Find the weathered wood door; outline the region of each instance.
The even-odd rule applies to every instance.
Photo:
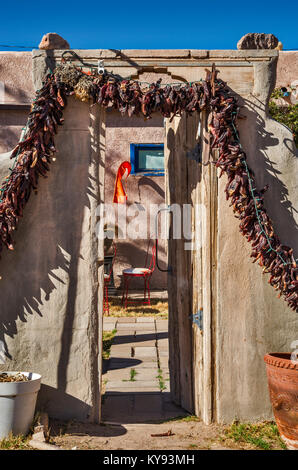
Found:
[[[209,149],[206,117],[202,114],[201,119],[196,112],[191,116],[175,117],[172,121],[166,120],[165,157],[166,201],[169,206],[178,205],[181,211],[181,218],[173,216],[171,217],[168,247],[168,262],[171,269],[168,278],[169,304],[169,322],[170,376],[172,397],[174,401],[188,411],[201,417],[207,424],[212,418],[211,318],[212,302],[212,273],[213,253],[216,248],[213,242],[215,230],[214,223],[214,209],[212,205],[216,198],[217,179],[213,165],[203,165],[209,158]],[[191,236],[186,229],[187,214],[190,214]],[[178,223],[181,229],[181,238],[176,238],[179,231]]]

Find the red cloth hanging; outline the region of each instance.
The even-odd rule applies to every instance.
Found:
[[[124,189],[122,181],[122,178],[126,177],[126,179],[129,175],[131,171],[131,166],[130,162],[126,161],[123,161],[119,167],[117,174],[114,191],[113,202],[116,203],[125,204],[127,199],[127,196]]]

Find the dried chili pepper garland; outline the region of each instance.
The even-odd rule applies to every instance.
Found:
[[[159,81],[142,90],[140,82],[129,80],[122,80],[109,74],[104,75],[86,74],[71,64],[61,63],[52,74],[48,75],[42,88],[38,91],[31,110],[23,139],[13,151],[11,157],[17,159],[10,175],[5,181],[1,189],[0,218],[0,252],[4,245],[13,250],[12,232],[16,229],[18,220],[23,214],[23,210],[32,192],[37,190],[38,179],[40,175],[45,177],[50,168],[50,163],[56,151],[54,137],[63,121],[63,112],[69,95],[74,95],[82,101],[91,101],[105,107],[112,107],[129,116],[142,114],[147,120],[155,112],[159,112],[165,117],[172,118],[183,113],[191,114],[207,108],[211,115],[209,130],[211,138],[211,149],[218,149],[219,157],[213,162],[221,171],[220,176],[225,173],[228,179],[225,191],[235,214],[240,220],[240,231],[252,245],[251,257],[263,267],[263,272],[272,274],[268,282],[283,295],[289,306],[298,313],[298,270],[292,248],[282,245],[266,212],[263,199],[266,188],[256,191],[253,173],[248,167],[245,153],[240,145],[236,122],[240,107],[223,80],[217,79],[217,71],[212,66],[212,72],[207,71],[206,81],[179,86],[169,85],[162,87]]]

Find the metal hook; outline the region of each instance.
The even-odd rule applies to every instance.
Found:
[[[98,60],[98,73],[99,75],[103,75],[105,74],[104,61],[102,60]]]

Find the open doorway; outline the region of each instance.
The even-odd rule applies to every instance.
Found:
[[[123,117],[117,112],[108,110],[106,116],[105,200],[105,204],[112,205],[116,175],[120,164],[128,160],[132,165],[132,170],[125,186],[127,205],[115,204],[127,224],[123,225],[119,222],[121,215],[109,212],[109,207],[106,208],[105,228],[110,239],[115,236],[113,243],[107,239],[105,245],[105,275],[107,280],[105,296],[106,301],[103,324],[102,420],[108,422],[144,422],[152,420],[165,420],[186,414],[185,410],[173,401],[169,363],[168,280],[168,242],[165,236],[166,229],[165,218],[159,211],[166,206],[164,153],[165,129],[163,116],[157,115],[147,121],[137,117]],[[138,268],[149,269],[153,270],[144,293],[147,280],[142,275],[130,276],[127,293],[124,272]],[[158,244],[154,241],[157,233]]]

